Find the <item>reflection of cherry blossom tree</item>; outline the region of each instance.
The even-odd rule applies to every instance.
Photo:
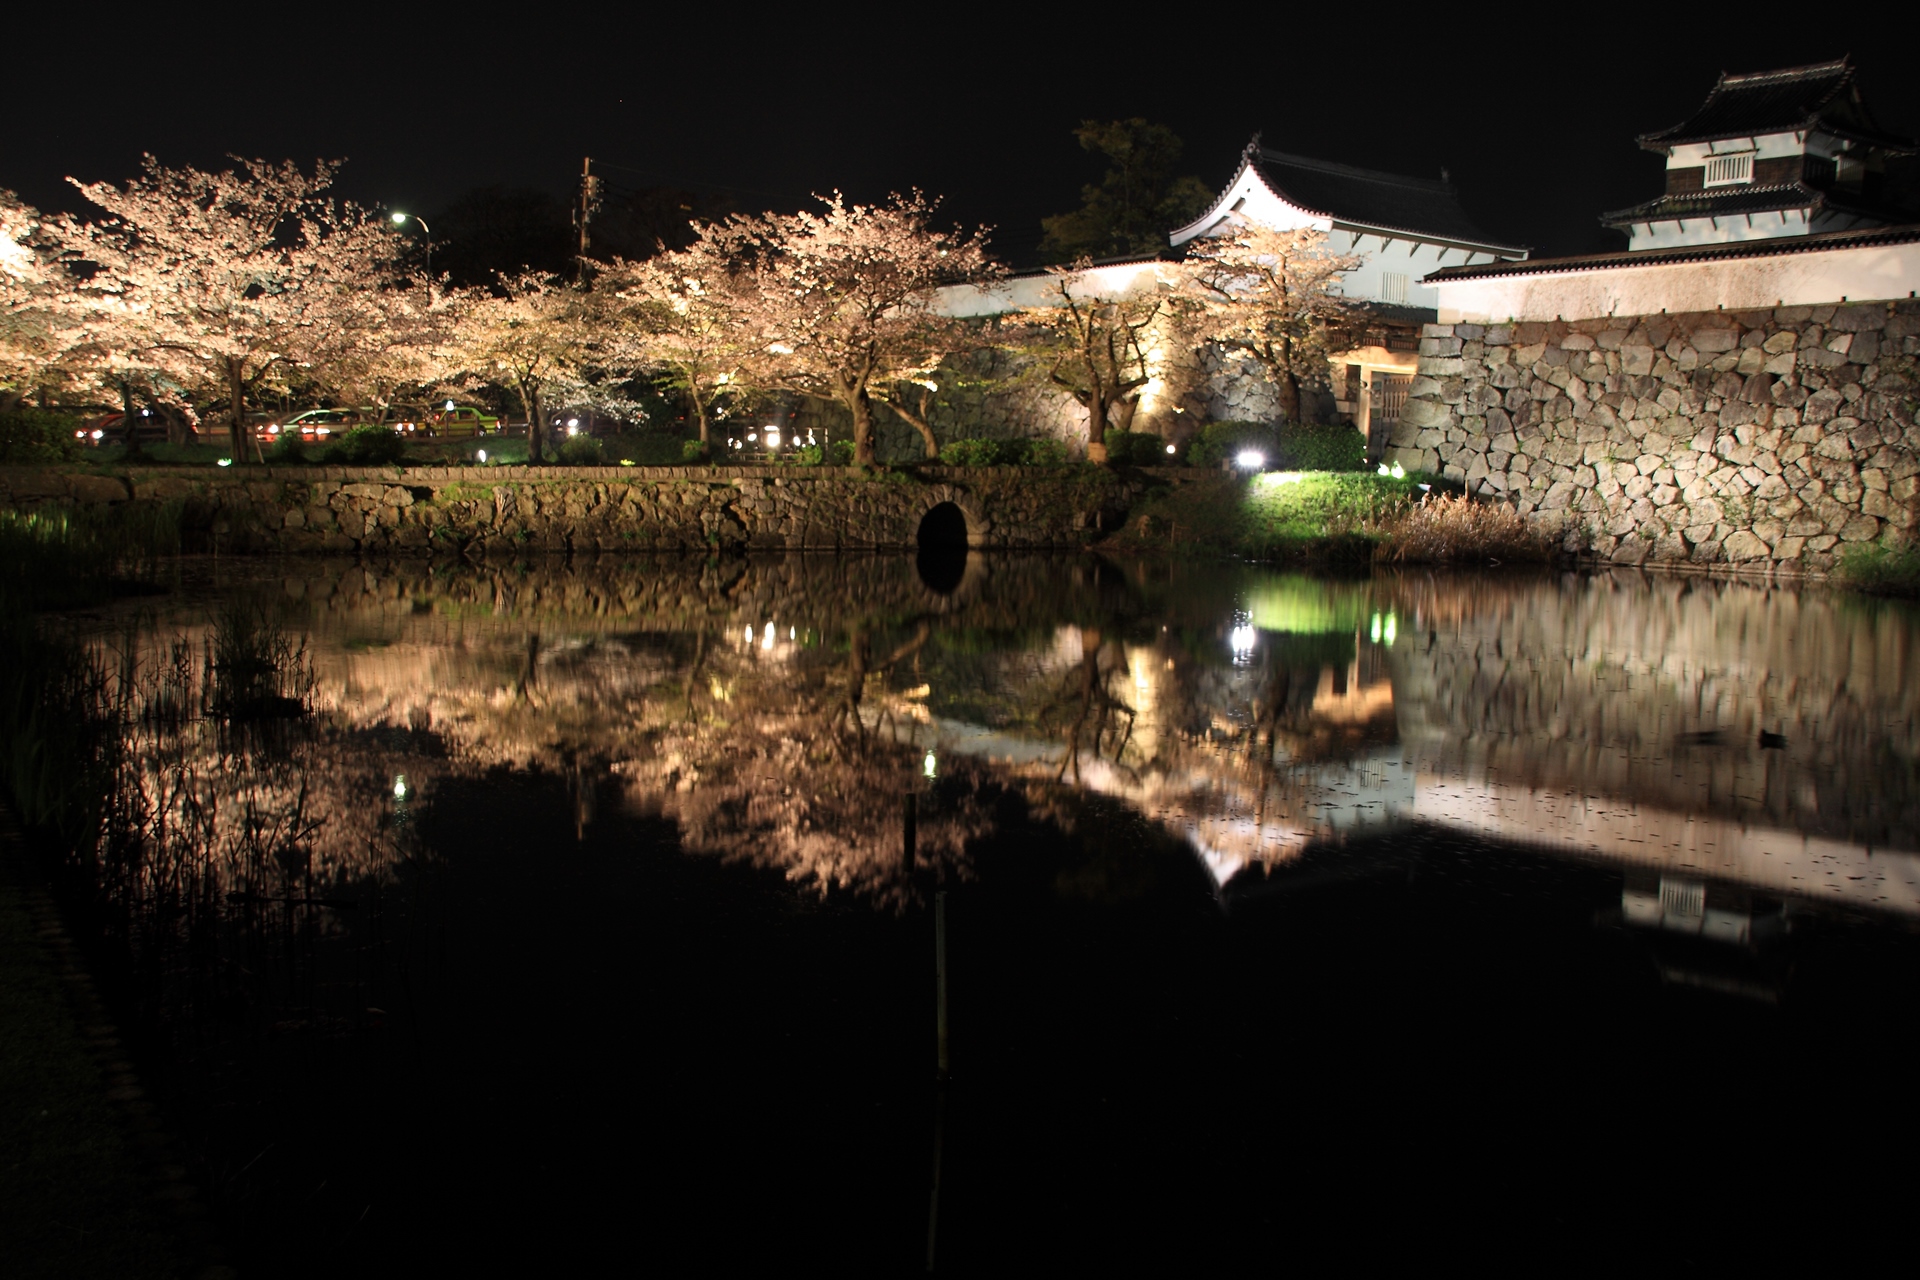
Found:
[[[888,705],[872,708],[868,695],[885,687],[890,671],[923,648],[932,631],[924,624],[905,642],[877,657],[868,627],[854,626],[843,668],[754,673],[738,668],[720,685],[718,654],[702,651],[703,670],[726,697],[704,714],[662,732],[650,780],[663,796],[662,807],[680,822],[686,847],[781,870],[824,891],[839,887],[900,908],[915,900],[923,884],[966,873],[966,845],[989,830],[992,822],[981,797],[989,779],[983,766],[962,759],[945,763],[938,784],[923,778],[924,748],[914,743]],[[914,861],[909,865],[904,849],[904,813],[909,794],[917,808]]]

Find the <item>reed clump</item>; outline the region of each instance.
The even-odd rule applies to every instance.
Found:
[[[1392,523],[1374,553],[1375,562],[1399,564],[1484,564],[1539,563],[1551,561],[1557,553],[1557,539],[1511,507],[1502,503],[1478,502],[1464,495],[1431,496],[1411,506],[1400,519]]]
[[[117,594],[143,594],[163,587],[181,553],[181,506],[177,503],[139,502],[107,507],[44,507],[26,511],[0,510],[0,597],[11,610],[63,609],[97,604]]]

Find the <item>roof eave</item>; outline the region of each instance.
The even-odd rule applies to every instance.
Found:
[[[1476,241],[1441,235],[1409,228],[1385,227],[1331,216],[1335,229],[1388,238],[1418,240],[1423,243],[1442,245],[1448,248],[1490,253],[1502,257],[1516,254],[1523,259],[1532,252],[1530,246],[1502,244],[1489,241]]]

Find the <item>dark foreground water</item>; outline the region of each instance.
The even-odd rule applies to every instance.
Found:
[[[1338,582],[1218,568],[976,558],[965,565],[820,558],[442,568],[284,563],[175,597],[145,629],[102,641],[139,654],[142,689],[105,933],[134,948],[117,981],[152,1073],[247,1275],[799,1271],[981,1273],[1268,1270],[1400,1262],[1662,1267],[1901,1256],[1910,1250],[1920,981],[1920,632],[1904,607],[1694,579],[1413,575]],[[206,713],[207,651],[243,605],[308,645],[311,719],[228,723]],[[934,893],[946,891],[953,1083],[935,1088]]]

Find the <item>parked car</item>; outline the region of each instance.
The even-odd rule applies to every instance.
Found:
[[[134,438],[141,444],[164,443],[177,438],[184,443],[196,443],[199,437],[196,426],[182,414],[163,407],[157,411],[151,408],[140,410]],[[91,445],[106,445],[124,442],[124,412],[110,412],[87,420],[75,432],[76,442]]]
[[[454,405],[436,410],[411,412],[395,423],[395,430],[401,434],[450,439],[468,438],[481,435],[500,434],[500,418],[483,408],[469,405]]]
[[[284,436],[296,436],[304,443],[323,441],[347,431],[365,421],[365,414],[358,409],[338,408],[304,410],[282,420],[270,419],[256,427],[256,433],[264,441],[272,441]]]

